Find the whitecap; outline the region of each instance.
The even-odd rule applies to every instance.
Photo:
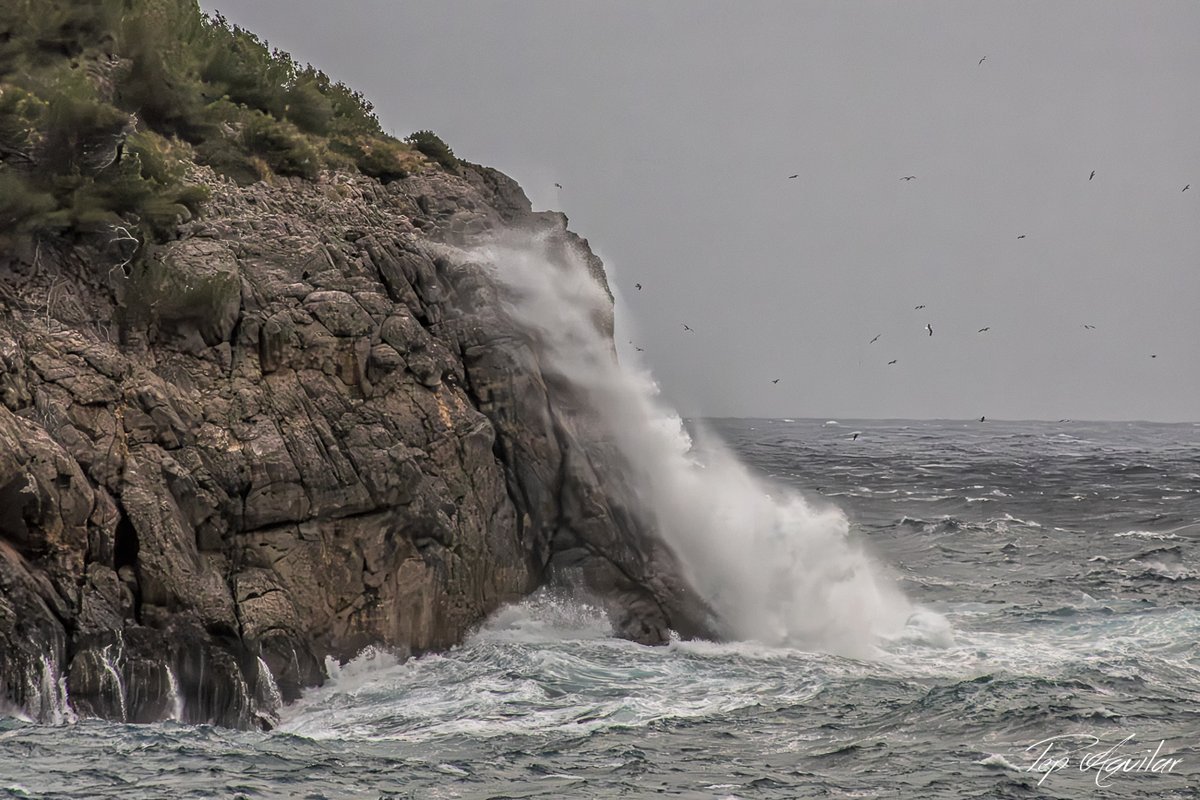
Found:
[[[1150,540],[1175,540],[1180,538],[1175,533],[1167,532],[1158,532],[1143,530],[1131,530],[1112,534],[1118,538],[1134,538]]]
[[[1002,754],[990,754],[976,763],[983,766],[998,767],[1012,771],[1021,772],[1025,769],[1015,764],[1014,764]]]

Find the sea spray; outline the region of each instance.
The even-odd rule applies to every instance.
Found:
[[[105,675],[112,685],[112,690],[118,702],[121,722],[128,721],[128,716],[125,685],[121,673],[121,662],[123,658],[123,640],[119,633],[114,656],[112,643],[105,645],[100,652],[100,663]]]
[[[579,255],[559,250],[551,257],[544,239],[503,240],[471,252],[472,259],[490,265],[495,280],[507,290],[508,314],[538,340],[544,370],[564,380],[589,403],[604,436],[618,448],[633,496],[625,499],[676,553],[693,585],[715,610],[728,636],[861,656],[873,653],[876,638],[902,628],[910,605],[850,538],[847,517],[837,508],[817,509],[795,492],[772,486],[752,474],[726,447],[712,441],[697,449],[678,415],[660,403],[658,389],[648,372],[624,369],[616,362],[610,341],[597,322],[607,318],[610,300]]]
[[[30,671],[26,678],[27,715],[32,719],[45,724],[60,725],[75,722],[76,716],[69,702],[66,675],[62,673],[54,656],[43,654],[40,658],[37,669]]]
[[[257,670],[256,691],[259,709],[276,715],[283,704],[283,699],[281,693],[268,665],[260,656],[257,660]]]
[[[184,721],[184,702],[177,676],[172,666],[169,664],[165,666],[168,682],[171,705],[171,716],[168,718],[173,721],[180,722]]]

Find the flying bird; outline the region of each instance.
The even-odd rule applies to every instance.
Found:
[[[985,56],[979,60],[978,65],[982,65],[982,64],[986,59],[987,58],[985,54]]]
[[[1018,240],[1026,238],[1026,236],[1025,234],[1021,234],[1016,237]]]
[[[897,362],[898,361],[894,359],[890,361],[889,360],[888,365],[895,365]]]
[[[798,174],[795,174],[788,176],[788,179],[793,179],[798,178]]]
[[[639,347],[635,346],[635,350],[638,352],[644,352],[644,348]]]
[[[910,176],[905,176],[900,179],[900,180],[905,181],[910,181],[917,178],[914,174]]]
[[[914,307],[914,310],[918,310],[925,309],[926,305],[921,304],[923,305],[918,305]]]
[[[780,381],[779,377],[771,381],[774,384],[778,384]]]
[[[976,332],[980,333],[990,331],[990,326],[986,327],[983,327]]]
[[[638,283],[636,283],[635,286],[638,291],[642,290],[642,284]]]
[[[1088,324],[1083,324],[1084,329],[1095,329],[1096,326]]]
[[[1185,192],[1190,188],[1190,184],[1186,185],[1185,186],[1181,191]]]
[[[927,323],[926,328],[927,331],[929,336],[933,336],[933,330],[931,324]]]
[[[1090,175],[1089,177],[1089,181],[1091,181],[1094,177],[1097,171],[1093,170]]]
[[[563,188],[562,185],[556,182],[554,185],[556,188],[561,189]]]
[[[1152,354],[1150,357],[1153,359],[1157,358],[1157,356],[1156,354]]]
[[[685,331],[690,332],[694,332],[694,330],[690,328],[687,324],[683,324],[683,327]]]
[[[857,439],[860,435],[859,432],[854,432],[852,435],[852,441]]]
[[[986,418],[985,416],[981,416],[979,421],[982,423],[983,422],[985,422]]]
[[[881,334],[877,334],[874,338],[870,340],[869,344],[872,344],[880,338]]]

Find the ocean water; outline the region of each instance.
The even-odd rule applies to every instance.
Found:
[[[89,719],[53,726],[0,717],[0,796],[74,798],[562,798],[567,797],[820,798],[1195,798],[1200,792],[1200,426],[1194,424],[715,420],[705,426],[731,449],[768,490],[784,496],[796,491],[816,513],[844,514],[846,539],[867,555],[904,615],[896,629],[874,634],[867,651],[851,655],[800,640],[687,642],[652,649],[613,639],[602,613],[581,598],[546,593],[498,613],[460,647],[402,663],[380,651],[332,668],[332,680],[284,710],[277,731],[256,733],[167,723],[134,727]]]

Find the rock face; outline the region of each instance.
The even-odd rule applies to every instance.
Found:
[[[495,608],[564,575],[574,575],[608,604],[617,633],[645,643],[662,642],[671,627],[687,635],[704,633],[704,616],[663,546],[604,488],[609,460],[568,391],[541,373],[535,344],[503,316],[487,274],[443,245],[466,245],[506,227],[543,230],[554,248],[583,252],[602,281],[603,267],[557,213],[535,213],[517,184],[490,169],[466,166],[460,175],[431,171],[387,184],[343,173],[239,188],[206,174],[215,189],[208,216],[187,226],[127,277],[119,242],[101,251],[66,250],[0,255],[0,701],[45,721],[65,712],[64,696],[76,713],[138,722],[172,718],[234,726],[269,725],[276,704],[323,680],[326,656],[347,660],[369,644],[415,653],[453,645]]]

